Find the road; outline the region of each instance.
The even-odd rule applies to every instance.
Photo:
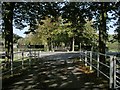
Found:
[[[82,63],[80,61],[75,63],[76,62],[69,63],[65,63],[64,61],[69,59],[70,61],[75,60],[71,58],[75,58],[78,57],[79,59],[80,53],[78,52],[41,52],[40,56],[41,55],[39,60],[34,60],[33,58],[33,61],[31,67],[25,70],[23,74],[15,77],[11,77],[10,79],[3,81],[3,90],[51,90],[57,89],[64,90],[62,89],[68,90],[72,89],[77,90],[100,90],[98,89],[104,90],[108,90],[108,83],[104,81],[100,78],[97,78],[95,74],[94,73],[86,74],[84,72],[80,71],[79,66],[81,66]]]
[[[80,52],[41,52],[39,56],[41,58],[43,58],[51,60],[51,59],[54,60],[64,60],[74,58],[80,57]]]

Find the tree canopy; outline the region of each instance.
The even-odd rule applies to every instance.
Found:
[[[116,19],[115,17],[119,18],[119,17],[120,16],[119,11],[120,13],[119,2],[71,2],[67,1],[69,2],[3,2],[2,5],[2,11],[3,21],[2,25],[4,30],[5,36],[5,43],[6,51],[9,57],[9,52],[13,53],[13,26],[21,30],[28,25],[30,26],[29,30],[24,33],[28,34],[32,32],[34,34],[29,35],[32,41],[29,41],[30,43],[35,44],[46,43],[46,44],[50,50],[53,46],[61,42],[63,42],[67,45],[71,45],[73,52],[74,50],[74,44],[82,43],[83,44],[90,44],[95,45],[95,43],[99,41],[99,52],[105,54],[106,43],[107,39],[107,32],[108,28],[107,23],[109,23],[112,19]],[[118,18],[118,22],[115,24],[119,27],[117,27],[116,31],[118,34],[116,35],[116,39],[119,39],[120,34],[119,23],[120,18],[119,20]],[[99,39],[96,38],[98,37],[95,30],[99,30]],[[110,14],[111,12],[113,17],[108,17],[109,12]],[[36,38],[37,38],[38,42],[35,42]]]

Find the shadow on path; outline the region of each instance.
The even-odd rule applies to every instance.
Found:
[[[3,90],[38,90],[61,89],[65,88],[66,89],[72,89],[70,88],[77,90],[108,90],[108,83],[107,81],[102,79],[103,78],[97,78],[95,73],[85,73],[81,71],[79,67],[84,65],[83,64],[83,63],[77,60],[73,59],[63,60],[62,56],[65,54],[62,55],[58,54],[59,55],[53,56],[47,56],[47,60],[45,56],[43,59],[40,59],[35,62],[33,62],[29,68],[30,69],[25,70],[24,73],[18,76],[10,78],[10,79],[3,81]],[[59,60],[55,60],[55,57],[59,57],[60,58]],[[53,57],[54,56],[54,59],[53,61],[51,57]],[[70,57],[72,55],[71,53]]]

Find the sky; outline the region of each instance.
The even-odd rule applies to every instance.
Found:
[[[28,25],[27,27],[26,26],[23,30],[15,29],[17,28],[13,27],[13,32],[14,33],[22,37],[25,37],[27,35],[23,33],[26,31],[28,31],[29,27]]]
[[[114,31],[115,30],[117,26],[113,26],[115,27],[109,29],[108,34],[115,34]],[[112,27],[114,23],[112,22],[109,24],[107,25],[112,25]]]

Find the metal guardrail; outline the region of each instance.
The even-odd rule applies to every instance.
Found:
[[[90,70],[92,70],[94,68],[96,71],[97,69],[97,75],[99,78],[100,74],[100,73],[106,77],[108,80],[109,78],[109,88],[115,88],[113,89],[120,88],[120,60],[117,59],[116,56],[113,56],[99,53],[90,51],[86,51],[84,52],[80,52],[80,60],[83,60],[85,65],[86,66],[90,66]],[[105,56],[105,58],[106,62],[104,63],[101,61],[99,57],[101,56],[99,55],[104,56]],[[104,69],[106,69],[105,71],[104,73]],[[102,68],[103,67],[105,68]]]

